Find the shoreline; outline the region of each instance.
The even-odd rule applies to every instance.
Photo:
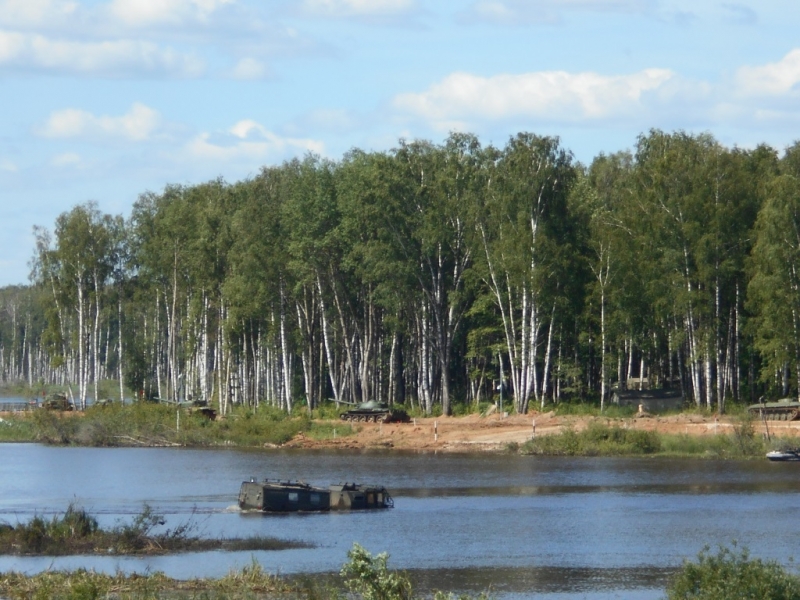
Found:
[[[355,432],[345,437],[319,440],[301,432],[279,448],[317,449],[382,450],[452,452],[476,453],[485,452],[503,452],[522,445],[536,437],[558,434],[568,430],[580,432],[595,424],[631,430],[650,431],[666,435],[697,437],[706,437],[718,434],[734,434],[741,423],[740,418],[725,415],[720,418],[709,415],[686,413],[665,416],[642,414],[627,418],[611,418],[598,416],[556,415],[552,412],[532,412],[527,415],[471,415],[455,417],[428,417],[412,419],[411,423],[356,423]],[[800,421],[769,421],[766,426],[772,438],[800,438]],[[767,437],[764,422],[752,421],[753,433],[755,437]],[[335,421],[325,421],[327,425],[335,428]]]
[[[94,413],[46,411],[46,420],[26,418],[34,412],[0,412],[0,424],[26,423],[23,435],[2,436],[5,442],[23,441],[94,447],[149,447],[164,446],[210,448],[273,449],[467,453],[516,453],[535,438],[542,440],[558,434],[571,433],[597,438],[597,432],[588,430],[624,431],[641,441],[642,435],[655,434],[666,442],[662,450],[654,452],[631,451],[630,455],[680,455],[682,446],[713,445],[715,439],[727,439],[739,444],[746,440],[751,446],[750,457],[763,456],[753,442],[767,450],[800,442],[800,421],[774,421],[746,420],[740,415],[717,415],[694,412],[664,415],[641,413],[625,417],[586,415],[558,415],[553,412],[533,411],[526,415],[508,414],[474,414],[444,417],[412,417],[410,422],[378,423],[292,417],[273,422],[266,419],[258,425],[263,432],[246,431],[244,438],[236,428],[237,416],[218,418],[211,429],[217,434],[202,436],[204,425],[189,415],[176,423],[174,413],[158,415],[155,410],[149,427],[132,430],[125,425],[126,417],[111,423],[106,409]],[[116,427],[94,442],[86,433],[106,426]],[[624,448],[617,448],[615,455],[629,454]],[[40,437],[40,427],[47,429],[44,437]],[[232,419],[229,425],[223,424],[228,418]],[[688,453],[698,455],[696,448]]]

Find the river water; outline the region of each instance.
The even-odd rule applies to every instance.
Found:
[[[634,599],[661,598],[669,577],[685,558],[694,558],[704,545],[730,544],[734,540],[750,549],[752,555],[788,564],[798,546],[800,523],[796,516],[800,487],[799,464],[665,459],[558,458],[482,455],[262,451],[138,448],[60,448],[31,444],[4,444],[0,446],[0,520],[14,524],[38,515],[62,513],[71,501],[97,516],[103,526],[130,520],[146,503],[167,519],[166,528],[192,522],[197,535],[213,537],[271,536],[308,542],[312,548],[265,552],[217,552],[160,557],[0,557],[0,571],[34,572],[45,569],[85,567],[108,571],[164,572],[172,577],[218,576],[256,560],[270,572],[285,574],[336,572],[355,541],[374,553],[388,551],[390,567],[407,570],[420,590],[441,589],[474,593],[489,589],[496,598],[543,598]],[[387,511],[280,515],[241,514],[235,506],[240,482],[250,476],[301,480],[320,485],[349,481],[384,484],[395,498],[395,508]]]

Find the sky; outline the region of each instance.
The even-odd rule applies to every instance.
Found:
[[[800,138],[800,1],[783,0],[0,0],[0,286],[27,283],[34,249],[33,226],[52,228],[58,215],[91,200],[104,212],[127,217],[140,193],[162,191],[167,184],[196,184],[221,177],[230,183],[257,175],[261,167],[313,153],[338,161],[351,148],[380,152],[396,147],[400,139],[442,142],[452,131],[474,132],[483,144],[501,146],[520,131],[556,136],[585,165],[599,154],[633,149],[638,135],[653,129],[712,134],[724,146],[750,148],[765,142],[780,152]]]

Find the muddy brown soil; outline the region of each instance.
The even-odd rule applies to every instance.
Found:
[[[728,433],[741,423],[738,419],[725,416],[720,417],[691,414],[664,416],[643,415],[622,419],[611,419],[602,417],[558,416],[551,412],[543,413],[533,412],[527,415],[472,415],[461,417],[418,418],[409,423],[390,423],[386,424],[364,423],[353,424],[355,434],[325,440],[315,440],[303,434],[297,436],[284,447],[319,449],[392,449],[414,451],[439,451],[462,452],[503,451],[512,443],[523,444],[534,435],[549,435],[570,427],[579,431],[596,422],[626,428],[657,431],[663,433],[695,435],[699,436]],[[771,435],[781,437],[800,437],[800,422],[768,421],[767,426]],[[764,433],[764,424],[756,422],[754,426],[757,435]]]

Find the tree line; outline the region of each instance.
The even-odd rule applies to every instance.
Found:
[[[456,406],[491,401],[501,392],[519,412],[576,397],[606,404],[614,388],[630,384],[675,388],[696,405],[723,411],[726,402],[800,393],[800,144],[780,153],[764,144],[751,150],[724,147],[710,135],[653,130],[639,137],[633,151],[595,157],[589,166],[578,163],[558,139],[520,132],[501,148],[482,144],[474,135],[453,133],[442,143],[401,141],[389,152],[352,150],[336,162],[311,155],[262,169],[257,176],[234,183],[216,180],[196,185],[168,185],[162,192],[141,194],[128,217],[104,214],[90,201],[60,215],[52,231],[37,226],[31,286],[0,289],[0,366],[3,380],[69,385],[79,403],[99,394],[96,381],[117,380],[120,397],[128,390],[173,401],[216,401],[224,414],[233,405],[315,408],[327,398],[340,402],[384,401],[450,414]]]

